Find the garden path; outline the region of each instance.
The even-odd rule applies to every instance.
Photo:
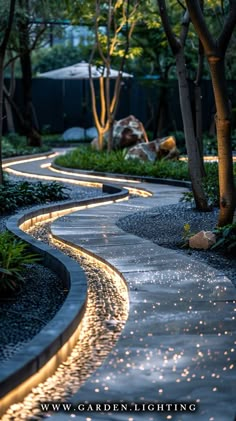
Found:
[[[118,343],[103,364],[85,383],[71,399],[72,404],[80,402],[129,402],[144,403],[197,402],[198,410],[191,413],[167,411],[155,411],[145,412],[79,413],[75,411],[72,415],[80,420],[136,421],[141,419],[147,421],[169,419],[179,421],[233,421],[236,411],[235,393],[236,375],[235,369],[236,341],[235,329],[236,292],[230,280],[218,271],[189,257],[161,247],[148,241],[124,232],[115,225],[117,219],[137,210],[174,203],[180,198],[183,189],[171,186],[142,183],[135,183],[136,188],[145,188],[154,194],[150,198],[136,197],[129,201],[83,210],[58,219],[52,225],[53,235],[86,251],[100,259],[107,262],[124,276],[129,288],[130,302],[129,317]],[[47,166],[43,168],[39,166],[40,161],[12,166],[18,170],[47,176],[52,174]],[[72,417],[64,413],[51,415],[51,420],[68,420]],[[43,164],[50,164],[50,159],[46,159]],[[73,177],[63,174],[64,178]]]

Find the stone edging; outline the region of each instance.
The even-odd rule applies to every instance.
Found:
[[[53,162],[51,165],[51,167],[57,170],[62,171],[69,172],[77,174],[90,175],[97,177],[113,177],[122,178],[125,180],[132,180],[156,184],[161,184],[170,185],[178,187],[182,187],[191,188],[191,183],[190,181],[178,180],[166,178],[158,178],[149,176],[127,175],[128,174],[114,173],[101,172],[90,170],[92,171],[86,170],[81,170],[65,167],[58,165]]]
[[[111,199],[116,200],[123,198],[128,197],[128,191],[111,185],[103,185],[103,192],[109,193],[105,196],[100,196],[95,198],[76,201],[72,201],[51,205],[35,207],[31,210],[19,213],[11,217],[7,223],[7,229],[22,240],[27,242],[33,252],[39,253],[42,257],[42,263],[60,276],[69,292],[61,308],[50,322],[18,353],[1,367],[0,380],[0,415],[4,413],[11,404],[22,399],[32,388],[52,374],[61,362],[66,359],[77,340],[79,335],[79,327],[86,307],[87,293],[87,284],[85,275],[82,269],[78,264],[58,250],[53,249],[46,244],[41,243],[20,229],[19,227],[24,224],[27,229],[37,222],[51,217],[53,213],[64,214],[70,209],[91,204],[101,203]],[[25,387],[20,387],[23,382]],[[43,368],[47,369],[43,372]]]

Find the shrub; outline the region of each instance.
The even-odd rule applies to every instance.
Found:
[[[27,244],[22,241],[18,240],[9,232],[6,231],[0,234],[0,293],[5,294],[16,291],[20,286],[23,283],[24,279],[21,274],[24,269],[26,264],[34,263],[41,259],[36,255],[28,252],[28,248]]]
[[[2,154],[3,158],[8,158],[14,156],[26,155],[38,153],[41,153],[49,151],[51,149],[46,145],[47,146],[37,147],[30,147],[27,145],[26,138],[23,136],[17,135],[19,134],[12,133],[7,136],[3,137],[2,142]]]
[[[229,252],[235,252],[236,250],[236,221],[235,223],[227,225],[223,227],[217,228],[213,231],[216,235],[217,240],[215,244],[210,248],[213,249],[221,249],[225,250]]]
[[[56,201],[68,199],[68,194],[64,191],[65,189],[62,185],[56,182],[48,183],[39,182],[33,183],[26,181],[14,183],[7,181],[3,184],[5,185],[0,185],[0,214],[11,212],[15,210],[19,207]]]

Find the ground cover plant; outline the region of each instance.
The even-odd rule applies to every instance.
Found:
[[[9,295],[10,293],[18,290],[24,281],[22,274],[26,264],[31,264],[36,262],[41,259],[37,255],[33,254],[28,251],[28,245],[22,241],[15,238],[12,234],[7,231],[0,234],[0,295],[2,296]]]
[[[97,151],[93,150],[89,147],[80,147],[64,155],[55,159],[56,164],[70,168],[118,173],[134,175],[151,176],[163,178],[174,178],[180,180],[187,180],[189,179],[187,166],[185,162],[177,161],[158,161],[154,164],[149,162],[144,163],[134,159],[125,160],[125,155],[126,151],[113,151],[108,154],[106,151]]]
[[[17,134],[10,134],[7,136],[3,137],[2,142],[2,156],[3,158],[7,158],[15,156],[27,155],[32,154],[48,152],[50,148],[48,144],[46,144],[41,147],[33,147],[27,146],[27,142],[25,137]]]
[[[213,232],[216,234],[217,241],[212,247],[212,249],[218,249],[231,253],[235,253],[236,251],[236,221],[235,223],[227,225],[223,227],[215,228],[217,229]]]
[[[69,196],[62,184],[55,182],[48,183],[38,182],[31,183],[27,181],[15,182],[10,181],[6,180],[4,184],[0,186],[0,214],[9,213],[14,212],[18,207],[28,206],[36,204],[48,203],[53,201],[64,200],[68,199]]]

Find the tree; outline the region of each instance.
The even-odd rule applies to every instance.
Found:
[[[9,91],[4,87],[6,98],[14,110],[20,123],[22,133],[26,135],[29,146],[41,146],[41,136],[38,129],[37,119],[32,100],[32,64],[31,59],[32,51],[42,46],[43,41],[45,41],[44,37],[50,27],[50,18],[60,15],[64,11],[63,7],[58,9],[58,2],[43,0],[39,2],[31,0],[17,0],[17,11],[15,21],[14,29],[12,33],[10,49],[10,57],[6,66],[19,58],[21,70],[21,77],[23,92],[23,108],[22,110],[14,101]],[[63,0],[59,4],[64,5]]]
[[[183,122],[186,146],[188,157],[188,163],[193,193],[197,209],[203,211],[209,211],[208,202],[203,187],[204,167],[199,144],[195,133],[193,117],[191,107],[190,95],[186,69],[186,64],[184,50],[185,44],[189,29],[190,21],[188,10],[184,10],[181,26],[180,36],[177,37],[172,28],[169,18],[165,0],[157,0],[163,27],[165,32],[171,49],[176,61],[176,66],[179,90],[180,104]]]
[[[139,4],[139,0],[126,0],[122,1],[118,0],[109,0],[101,5],[100,0],[96,0],[95,23],[94,27],[95,33],[95,41],[89,64],[89,77],[92,101],[92,109],[95,123],[98,133],[98,144],[100,151],[103,147],[104,134],[108,132],[108,152],[112,149],[113,126],[119,100],[121,86],[122,74],[125,62],[128,56],[131,36],[133,32],[136,21],[135,16]],[[103,68],[103,73],[99,79],[99,85],[100,107],[101,108],[100,117],[98,115],[94,84],[92,76],[91,66],[93,62],[95,52],[97,52]],[[118,70],[118,75],[115,81],[115,85],[113,95],[111,91],[110,75],[112,59],[114,56],[120,58]],[[102,31],[102,25],[105,25],[106,32]]]
[[[10,35],[14,17],[15,7],[16,0],[10,0],[10,2],[4,2],[4,5],[3,9],[4,13],[1,17],[1,22],[0,33],[1,37],[0,44],[0,184],[3,184],[2,158],[2,151],[1,147],[2,143],[2,133],[3,111],[3,95],[4,73],[4,63],[6,52],[7,47]],[[6,5],[8,7],[5,9]]]
[[[194,27],[202,43],[209,65],[213,87],[216,107],[216,122],[218,147],[219,169],[220,205],[220,212],[218,222],[219,227],[232,223],[235,209],[236,201],[235,189],[233,171],[232,146],[231,141],[231,108],[227,92],[227,86],[225,70],[225,55],[234,29],[236,25],[236,4],[235,0],[229,0],[229,8],[228,15],[220,34],[217,39],[214,39],[208,27],[198,0],[186,0],[187,7]]]

